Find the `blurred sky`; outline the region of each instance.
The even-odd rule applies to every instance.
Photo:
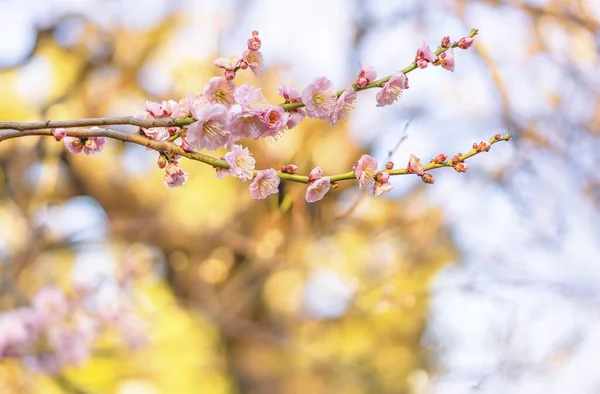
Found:
[[[531,149],[521,165],[516,142],[495,144],[491,152],[469,160],[469,172],[465,175],[442,170],[434,173],[436,184],[426,190],[426,203],[442,207],[449,227],[462,252],[461,260],[437,276],[425,343],[443,366],[440,376],[426,378],[423,386],[433,393],[535,393],[600,393],[600,314],[600,242],[597,207],[581,192],[582,180],[563,159],[543,150]],[[241,53],[251,30],[259,30],[266,66],[285,66],[284,83],[302,88],[314,78],[325,74],[339,89],[348,85],[358,70],[358,60],[374,65],[381,77],[407,66],[424,39],[434,48],[445,34],[456,40],[475,27],[481,30],[476,44],[487,50],[510,88],[511,112],[528,119],[552,119],[556,110],[548,99],[549,91],[565,96],[567,104],[559,109],[568,119],[585,120],[595,113],[584,91],[577,91],[564,83],[568,77],[557,59],[573,46],[567,35],[559,30],[547,32],[550,54],[530,54],[529,22],[522,12],[509,8],[493,8],[482,2],[468,3],[462,20],[456,16],[457,4],[451,0],[427,1],[376,1],[362,2],[307,0],[300,3],[265,1],[168,1],[17,0],[0,2],[0,64],[17,64],[35,42],[34,25],[43,26],[65,12],[82,12],[106,28],[119,24],[143,28],[151,25],[175,8],[185,12],[190,22],[172,44],[173,58],[154,64],[140,80],[156,96],[169,86],[169,63],[185,57],[199,57],[216,49],[223,55]],[[411,87],[394,107],[375,108],[374,91],[362,92],[351,122],[352,136],[381,161],[400,138],[405,124],[410,120],[408,138],[394,154],[393,161],[403,166],[411,152],[425,160],[443,152],[450,154],[469,151],[471,144],[508,131],[503,121],[501,98],[491,80],[489,68],[473,51],[456,51],[456,72],[432,67],[409,74]],[[102,230],[91,238],[107,235],[96,222],[105,220],[95,204],[80,200],[58,212],[47,212],[41,220],[60,224],[59,214],[71,219],[87,217],[88,222],[70,223],[63,232],[87,226]],[[40,100],[50,82],[48,66],[40,62],[25,66],[17,83],[20,91]],[[352,52],[353,23],[365,13],[375,20],[384,21],[392,15],[416,13],[420,16],[401,18],[368,31],[360,47]],[[598,147],[597,139],[586,140],[582,137],[578,160],[593,165]],[[393,179],[394,191],[386,198],[397,198],[417,186],[418,179],[403,177]],[[504,166],[512,168],[511,189],[507,189],[485,176]],[[580,69],[590,73],[596,65],[582,46]],[[75,23],[59,36],[67,43],[81,28]],[[564,129],[557,125],[549,129],[549,138],[560,139]],[[329,273],[310,282],[316,295]],[[548,362],[564,349],[570,352],[564,361]],[[600,20],[600,2],[591,1],[593,16]],[[318,304],[318,311],[326,317],[333,312]],[[589,79],[590,87],[600,87],[599,77]],[[537,0],[526,3],[542,7],[547,1]],[[102,267],[107,254],[100,254]]]

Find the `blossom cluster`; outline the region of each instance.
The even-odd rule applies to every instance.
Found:
[[[355,106],[358,91],[371,88],[380,89],[376,95],[376,106],[382,107],[394,104],[410,86],[406,73],[416,68],[425,69],[430,63],[453,72],[455,65],[453,48],[468,49],[473,43],[474,30],[470,36],[451,43],[450,37],[444,37],[435,52],[425,42],[416,52],[412,65],[378,81],[375,67],[360,62],[360,69],[353,81],[344,90],[336,91],[332,82],[324,76],[317,77],[302,90],[281,84],[278,91],[284,103],[272,104],[265,98],[261,89],[248,84],[236,85],[235,80],[238,71],[249,69],[257,76],[263,69],[263,57],[260,49],[262,44],[257,31],[253,31],[241,56],[222,57],[212,62],[223,71],[223,75],[210,78],[202,91],[181,99],[158,102],[146,101],[145,109],[133,115],[139,120],[183,120],[169,123],[169,127],[141,127],[139,132],[151,140],[176,144],[185,152],[213,151],[220,148],[228,149],[216,169],[216,177],[222,178],[230,175],[244,181],[252,181],[249,186],[250,195],[257,200],[277,192],[283,174],[295,174],[298,168],[294,165],[283,166],[279,172],[272,168],[260,170],[255,169],[256,162],[249,150],[239,143],[244,139],[276,139],[283,133],[294,128],[306,118],[324,120],[333,125],[348,119]],[[361,188],[367,189],[374,197],[391,191],[390,171],[378,171],[376,160],[364,154],[353,168]],[[179,167],[180,156],[161,150],[157,165],[165,170],[164,183],[167,187],[179,187],[187,182],[189,174]],[[73,153],[95,154],[103,149],[104,137],[75,138],[66,136],[65,129],[55,129],[53,133],[57,140],[63,139],[65,146]],[[336,184],[317,167],[308,175],[306,198],[308,202],[318,201]],[[420,176],[425,183],[433,183],[433,178],[424,172],[417,158],[411,155],[407,170]],[[466,170],[466,164],[457,162],[454,167],[457,171]]]
[[[99,335],[107,329],[113,328],[118,330],[128,345],[137,346],[145,342],[145,322],[136,314],[132,303],[125,297],[120,296],[107,300],[102,300],[88,289],[79,288],[76,293],[69,296],[59,288],[50,286],[40,289],[32,298],[30,306],[20,308],[0,313],[0,358],[20,358],[30,370],[53,375],[58,374],[63,368],[83,365],[90,357],[92,348]]]

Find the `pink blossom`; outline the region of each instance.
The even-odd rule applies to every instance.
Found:
[[[354,103],[355,103],[357,96],[356,92],[351,86],[343,92],[337,100],[334,110],[331,114],[329,124],[332,125],[336,125],[339,120],[348,120],[350,114],[355,107]]]
[[[27,322],[26,314],[31,315],[28,317],[33,317],[33,311],[29,308],[24,308],[7,312],[0,314],[0,358],[15,356],[22,353],[23,349],[33,338],[31,329]]]
[[[392,185],[389,181],[390,176],[389,172],[382,172],[377,175],[377,179],[373,186],[372,193],[373,197],[378,197],[383,194],[389,193],[392,189]]]
[[[178,167],[176,163],[172,163],[167,166],[164,178],[164,185],[169,188],[173,188],[181,186],[185,184],[189,176],[187,172],[182,169]]]
[[[205,149],[214,150],[226,144],[229,140],[230,134],[226,127],[228,114],[227,108],[220,104],[212,104],[208,103],[202,104],[195,102],[192,108],[192,115],[197,121],[191,124],[187,130],[186,141],[195,148],[199,150]]]
[[[82,150],[84,154],[89,155],[98,153],[102,151],[106,141],[105,137],[87,137],[84,144]],[[92,130],[97,129],[96,127],[92,127]]]
[[[424,169],[420,159],[413,154],[411,154],[409,160],[407,167],[407,171],[410,173],[413,173],[417,175],[422,176],[424,173]]]
[[[266,127],[261,134],[254,138],[275,137],[286,127],[290,116],[282,107],[278,106],[271,106],[262,114],[262,119]]]
[[[323,172],[321,168],[317,166],[310,172],[308,177],[310,182],[312,182],[322,177]]]
[[[268,195],[278,193],[278,188],[280,181],[275,170],[271,168],[272,169],[263,170],[259,171],[253,181],[250,185],[249,188],[252,198],[257,199],[265,199]]]
[[[445,36],[441,41],[441,47],[445,48],[449,48],[451,44],[451,40],[449,36]]]
[[[285,85],[281,84],[280,85],[278,89],[278,94],[285,99],[286,103],[290,103],[299,102],[301,101],[301,93],[296,89],[292,87],[286,87]]]
[[[353,168],[356,177],[359,181],[359,188],[361,189],[364,187],[371,187],[375,182],[374,176],[377,172],[377,163],[375,159],[368,155],[363,154],[357,163],[356,162]]]
[[[263,114],[250,114],[242,112],[237,113],[233,113],[229,126],[231,133],[231,140],[234,142],[242,138],[258,138],[262,135],[266,128],[262,115]]]
[[[177,102],[173,100],[169,100],[167,101],[163,100],[161,105],[162,109],[162,116],[165,117],[170,117],[174,109],[178,106],[178,102]]]
[[[148,136],[151,140],[162,141],[163,141],[169,138],[170,134],[167,127],[156,127],[154,128],[142,128],[142,130],[146,136]]]
[[[235,69],[240,66],[241,59],[236,56],[231,56],[229,57],[221,57],[212,62],[214,65],[225,70],[225,77],[227,80],[231,80],[235,78]]]
[[[296,109],[289,112],[289,117],[288,121],[286,125],[287,129],[291,129],[293,128],[303,121],[305,117],[305,112],[304,110],[299,108],[300,109]]]
[[[244,148],[240,145],[234,145],[231,151],[224,155],[224,159],[230,166],[228,171],[233,176],[245,181],[252,179],[255,166],[255,159],[251,155],[248,149]]]
[[[439,55],[438,59],[440,64],[443,68],[453,72],[455,67],[455,63],[453,49],[451,48]]]
[[[403,90],[408,88],[408,80],[402,72],[398,72],[390,77],[389,81],[384,84],[381,90],[377,93],[376,98],[378,107],[382,107],[384,106],[393,104],[399,98],[403,91]]]
[[[150,101],[146,101],[145,107],[147,112],[153,117],[155,118],[163,116],[162,111],[162,105],[159,103]]]
[[[243,54],[243,62],[247,64],[255,75],[259,75],[262,71],[263,65],[263,58],[262,53],[258,50],[253,50],[247,49]]]
[[[76,154],[81,152],[83,147],[84,143],[80,138],[67,136],[63,138],[63,142],[65,146],[71,153]]]
[[[31,303],[32,306],[38,315],[44,323],[49,323],[66,317],[70,310],[69,302],[65,294],[61,289],[51,286],[40,289],[33,297]]]
[[[236,89],[234,95],[235,101],[241,106],[243,114],[260,115],[269,108],[269,103],[265,98],[260,88],[256,88],[248,84],[244,84]]]
[[[315,202],[321,200],[324,196],[330,189],[331,186],[330,177],[323,177],[311,182],[307,189],[306,193],[305,198],[307,202]]]
[[[209,103],[216,104],[221,104],[227,107],[231,107],[235,102],[234,95],[235,87],[234,83],[228,80],[224,77],[212,77],[205,86],[204,90],[203,95]]]
[[[314,119],[315,118],[326,120],[330,118],[331,114],[335,109],[337,99],[337,95],[333,87],[332,82],[325,77],[317,77],[302,93],[302,100],[306,107],[306,112],[309,117]]]
[[[423,45],[417,50],[415,61],[419,68],[426,68],[429,62],[434,62],[437,60],[437,56],[431,50],[424,40]]]
[[[261,41],[258,36],[258,32],[257,31],[253,31],[253,36],[247,41],[248,49],[251,50],[256,51],[260,49],[261,45]]]
[[[374,68],[368,64],[360,63],[360,67],[361,69],[355,82],[356,88],[364,88],[368,84],[376,79],[377,74]]]
[[[178,119],[190,117],[191,113],[191,109],[193,101],[192,97],[185,97],[187,98],[182,98],[174,108],[171,114],[171,117]]]
[[[57,141],[61,141],[66,135],[66,129],[64,128],[56,128],[52,130],[52,133],[55,138]]]

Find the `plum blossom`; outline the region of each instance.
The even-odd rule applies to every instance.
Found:
[[[283,130],[284,130],[289,120],[290,115],[280,106],[270,106],[262,115],[262,120],[266,127],[262,131],[256,138],[265,137],[275,137]]]
[[[377,93],[376,98],[378,107],[382,107],[388,105],[390,105],[397,101],[404,89],[408,89],[408,80],[403,72],[398,72],[390,77],[389,81],[384,84],[381,90]]]
[[[224,155],[224,160],[230,165],[228,172],[233,176],[245,181],[252,179],[256,161],[251,155],[248,148],[244,148],[240,145],[234,145],[231,151]]]
[[[325,77],[317,77],[302,93],[302,100],[306,107],[306,114],[311,118],[316,118],[325,120],[329,119],[336,106],[337,100],[337,96],[335,91],[333,88],[333,83]]]
[[[378,197],[383,194],[385,194],[392,190],[392,185],[389,181],[390,173],[385,171],[377,174],[376,181],[373,186],[372,193],[373,197]]]
[[[443,68],[453,72],[455,67],[455,63],[453,49],[451,48],[444,52],[438,56],[438,59],[439,63]]]
[[[249,84],[244,84],[237,88],[234,94],[235,101],[239,104],[242,110],[242,113],[254,115],[259,115],[268,109],[269,105],[260,88],[257,88]]]
[[[278,89],[278,94],[285,99],[286,103],[290,103],[301,102],[301,93],[296,89],[292,87],[288,87],[282,84],[281,83]]]
[[[355,107],[355,103],[357,96],[356,92],[351,86],[343,92],[337,100],[334,110],[330,115],[329,124],[332,125],[336,125],[339,120],[348,120],[349,116],[351,112]]]
[[[356,177],[359,181],[359,189],[362,189],[364,187],[372,187],[375,182],[374,178],[377,171],[377,163],[375,159],[367,154],[363,154],[357,163],[356,162],[353,168]]]
[[[259,171],[254,179],[254,181],[250,184],[249,188],[252,198],[257,199],[265,199],[268,195],[278,193],[278,188],[280,181],[275,170],[271,168],[272,169],[263,170]]]
[[[169,188],[173,188],[181,186],[185,184],[189,176],[187,172],[180,168],[178,166],[176,163],[170,163],[166,168],[164,179],[164,185]]]
[[[255,75],[259,75],[262,71],[263,63],[263,58],[262,53],[258,50],[252,50],[248,49],[243,53],[243,57],[242,64],[248,65],[252,71]]]
[[[199,150],[205,149],[214,150],[225,145],[229,141],[230,133],[226,128],[228,113],[227,108],[220,104],[212,104],[208,103],[202,104],[195,102],[192,108],[192,115],[197,121],[191,124],[187,131],[186,140],[190,145]]]
[[[58,288],[53,286],[49,286],[41,289],[35,294],[31,301],[31,305],[35,309],[39,316],[45,324],[64,318],[68,314],[70,309],[68,300],[64,292]]]
[[[101,152],[104,146],[105,142],[105,137],[91,137],[81,138],[66,136],[68,137],[64,137],[63,142],[66,148],[72,153],[76,154],[82,152],[87,155],[94,154]],[[94,129],[99,129],[97,128],[91,128]]]
[[[328,191],[329,191],[331,186],[330,177],[324,177],[316,180],[310,183],[307,189],[306,193],[305,198],[307,202],[315,202],[321,200]]]
[[[240,66],[241,59],[237,56],[230,56],[228,57],[220,57],[212,62],[213,64],[220,68],[224,69],[225,71],[224,75],[227,80],[231,80],[235,78],[235,69]]]
[[[229,80],[224,77],[212,77],[205,86],[203,93],[203,95],[209,103],[216,104],[221,104],[227,107],[231,107],[235,103],[234,94],[235,88],[235,84]]]
[[[424,169],[420,159],[413,154],[411,154],[409,160],[407,167],[407,172],[415,174],[421,176],[424,174]]]
[[[457,45],[458,45],[458,47],[465,50],[469,48],[473,45],[474,39],[470,37],[464,37],[460,39]]]
[[[425,41],[423,41],[423,45],[418,49],[416,54],[415,61],[418,67],[423,69],[426,68],[429,62],[434,62],[437,60],[437,56],[431,50]]]
[[[356,87],[360,88],[364,88],[368,84],[376,79],[377,75],[375,68],[367,64],[360,63],[360,67],[361,69],[359,73],[355,82]]]

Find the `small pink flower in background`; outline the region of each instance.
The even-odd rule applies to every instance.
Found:
[[[85,142],[82,148],[82,152],[87,155],[91,155],[93,154],[100,153],[103,149],[106,141],[105,137],[88,137]],[[97,127],[92,127],[91,130],[98,129]]]
[[[372,191],[372,195],[375,197],[379,197],[380,195],[388,193],[392,190],[392,185],[389,181],[390,176],[389,172],[380,172],[377,176],[376,182],[374,183]]]
[[[407,172],[415,174],[421,176],[425,173],[424,172],[423,166],[419,158],[417,157],[413,154],[411,154],[409,160],[407,167]]]
[[[262,89],[254,87],[248,84],[244,84],[236,89],[234,95],[235,101],[241,106],[243,114],[260,115],[269,108],[269,104],[262,92]]]
[[[66,138],[66,129],[64,128],[55,128],[57,129],[53,129],[52,132],[53,135],[57,141],[61,141],[65,136]]]
[[[450,71],[454,71],[455,65],[455,63],[453,49],[451,48],[439,55],[438,60],[439,60],[439,64],[445,69],[449,70]]]
[[[382,107],[388,105],[390,105],[397,101],[401,94],[402,94],[403,90],[408,89],[408,80],[403,72],[398,72],[390,77],[389,81],[384,84],[381,90],[377,93],[376,98],[378,107]]]
[[[374,176],[377,172],[377,163],[375,159],[368,155],[363,154],[359,160],[354,166],[353,168],[356,177],[359,181],[359,188],[361,189],[364,187],[371,187],[375,182]]]
[[[261,52],[257,50],[253,50],[247,49],[243,54],[243,62],[247,64],[255,75],[259,75],[262,71],[263,63],[263,57]]]
[[[76,154],[81,152],[84,144],[83,141],[76,137],[72,137],[66,136],[68,137],[64,137],[63,142],[65,146],[71,153]]]
[[[434,62],[437,60],[437,56],[431,50],[424,40],[423,45],[417,50],[415,61],[420,69],[426,68],[429,62]]]
[[[164,182],[165,186],[169,188],[173,188],[181,186],[185,184],[189,176],[187,172],[180,168],[178,166],[176,163],[171,163],[167,166],[164,178]]]
[[[375,68],[367,64],[360,63],[360,67],[361,69],[355,82],[355,85],[359,88],[364,88],[368,84],[376,79],[377,75]]]
[[[224,77],[212,77],[205,86],[203,93],[203,95],[209,103],[216,104],[221,104],[227,107],[231,107],[235,102],[234,95],[235,87],[234,83]]]
[[[316,167],[310,172],[308,177],[310,182],[312,182],[322,177],[323,172],[321,168],[320,167]]]
[[[458,43],[458,47],[465,50],[469,48],[473,45],[474,39],[469,37],[464,37],[460,39]]]
[[[192,110],[192,115],[197,121],[191,124],[187,131],[186,140],[190,145],[199,150],[205,149],[214,150],[225,145],[229,141],[230,133],[226,128],[228,113],[227,108],[220,104],[204,104],[194,103]]]
[[[284,130],[289,120],[290,115],[283,108],[279,106],[271,106],[262,114],[262,119],[266,127],[260,135],[254,137],[256,138],[271,137],[275,137],[283,130]]]
[[[254,179],[254,181],[250,184],[249,188],[252,198],[257,199],[264,199],[269,195],[278,193],[278,188],[280,181],[279,177],[274,169],[268,169],[259,171]]]
[[[335,108],[337,101],[337,95],[333,87],[332,82],[325,77],[317,77],[302,93],[302,100],[305,105],[307,115],[311,118],[316,118],[326,120],[330,117]]]
[[[64,318],[69,313],[70,309],[69,302],[65,294],[60,288],[49,286],[41,289],[34,295],[31,301],[32,306],[44,323],[49,323]]]
[[[34,315],[32,308],[21,308],[0,314],[0,358],[16,356],[22,353],[23,349],[33,338],[32,327],[28,322]]]
[[[254,30],[252,33],[252,37],[247,41],[248,49],[251,50],[256,51],[260,49],[261,45],[261,41],[258,36],[258,31]]]
[[[306,193],[305,198],[307,202],[315,202],[321,200],[324,196],[330,189],[331,186],[330,177],[324,177],[316,180],[310,183],[307,189]]]
[[[177,119],[189,117],[191,114],[191,109],[193,101],[192,97],[187,97],[181,99],[173,109],[171,116],[172,117]]]
[[[231,175],[245,181],[252,179],[256,161],[251,155],[248,149],[244,148],[240,145],[234,145],[231,151],[224,155],[224,159],[230,166],[229,170],[228,170]]]
[[[287,103],[291,103],[300,102],[301,100],[301,93],[296,89],[292,87],[288,87],[282,84],[281,83],[278,89],[278,94],[282,97],[284,98]]]
[[[357,96],[356,91],[352,87],[348,87],[337,100],[334,110],[330,116],[329,125],[336,125],[339,120],[348,120],[350,114],[355,107],[355,103]]]

